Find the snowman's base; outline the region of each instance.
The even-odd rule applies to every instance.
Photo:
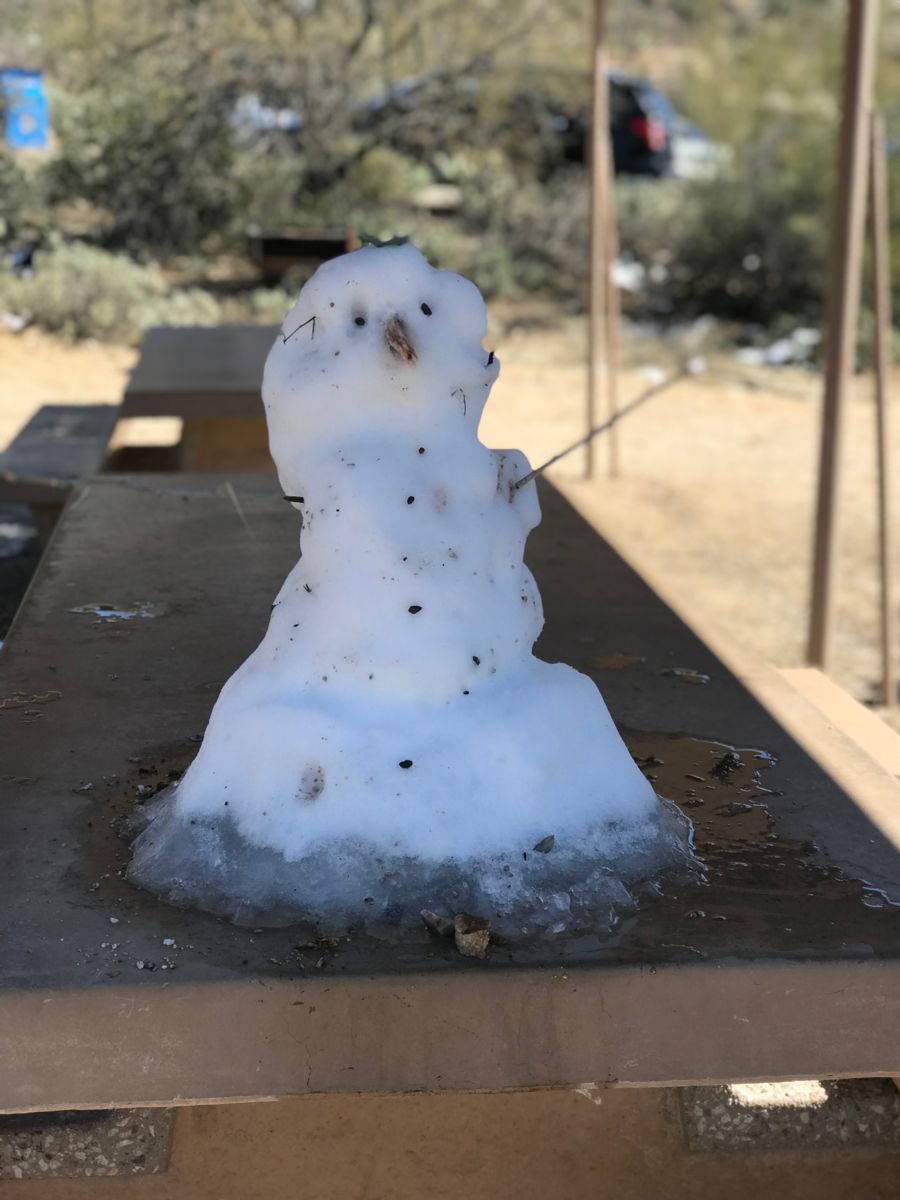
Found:
[[[248,843],[231,819],[184,818],[174,801],[176,789],[170,788],[144,809],[129,874],[130,881],[180,907],[195,907],[243,925],[272,927],[311,922],[333,933],[363,926],[419,926],[423,909],[448,917],[463,911],[489,919],[493,931],[510,940],[611,930],[626,913],[637,908],[639,893],[654,890],[661,874],[696,869],[689,845],[689,822],[672,806],[662,800],[650,817],[630,826],[605,825],[587,829],[544,848],[464,860],[432,861],[389,855],[363,841],[328,842],[292,862],[276,851]]]

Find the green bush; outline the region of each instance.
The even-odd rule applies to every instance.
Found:
[[[35,203],[36,183],[34,174],[26,171],[12,155],[0,150],[0,245],[10,242],[18,235],[23,221],[29,208]]]
[[[305,159],[302,155],[281,150],[269,153],[256,153],[246,150],[237,155],[234,163],[233,176],[239,200],[234,209],[235,235],[240,238],[250,226],[269,229],[296,224],[298,219],[299,198],[303,193],[307,172]]]
[[[431,174],[427,168],[386,146],[378,146],[366,151],[359,160],[352,164],[345,177],[344,186],[350,206],[359,208],[400,206],[408,207],[415,192],[427,185],[431,180]]]
[[[487,296],[520,292],[539,292],[578,307],[583,301],[586,264],[588,197],[585,172],[574,166],[543,183],[516,168],[499,152],[493,149],[482,156],[458,154],[443,156],[439,164],[443,178],[460,186],[464,202],[454,219],[409,218],[385,232],[408,234],[436,265],[468,275]]]
[[[47,250],[37,252],[34,275],[19,279],[8,270],[0,271],[0,307],[26,318],[28,322],[68,338],[95,338],[99,340],[135,343],[147,327],[158,324],[216,324],[221,317],[218,302],[202,289],[170,290],[159,267],[140,265],[121,255],[113,254],[82,242],[64,243],[56,240]]]
[[[126,248],[136,255],[149,251],[160,254],[197,251],[210,235],[220,234],[233,218],[239,192],[232,174],[232,135],[225,104],[216,96],[190,96],[184,89],[157,87],[145,94],[138,86],[132,91],[92,88],[77,96],[62,94],[54,97],[54,122],[59,141],[59,153],[48,162],[45,174],[50,203],[88,202],[97,212],[97,233],[109,247]]]
[[[805,193],[795,181],[773,172],[749,177],[686,181],[632,181],[619,183],[616,188],[621,252],[641,263],[647,271],[644,302],[656,315],[687,317],[707,312],[726,319],[769,325],[784,315],[806,322],[819,321],[824,290],[827,227],[821,210],[826,198]]]

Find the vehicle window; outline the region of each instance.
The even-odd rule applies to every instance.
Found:
[[[615,83],[611,83],[609,93],[609,107],[611,124],[624,119],[635,112],[637,106],[631,91]]]

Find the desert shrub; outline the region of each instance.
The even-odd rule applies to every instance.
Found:
[[[10,154],[0,151],[0,244],[4,244],[15,238],[19,232],[26,212],[35,199],[35,182],[33,173],[28,173]]]
[[[99,213],[98,232],[107,246],[128,249],[132,254],[188,252],[198,249],[204,239],[228,226],[239,195],[231,172],[232,136],[225,105],[214,95],[192,96],[183,89],[158,86],[146,94],[141,90],[90,88],[77,96],[62,94],[54,98],[54,120],[60,151],[47,163],[46,176],[49,202],[87,201]]]
[[[575,305],[582,302],[587,258],[586,253],[588,198],[585,172],[574,166],[544,182],[516,170],[503,155],[494,149],[481,157],[459,154],[441,160],[441,175],[461,188],[463,199],[461,210],[454,224],[430,222],[413,225],[413,235],[426,252],[441,266],[469,275],[487,296],[519,292],[539,292]]]
[[[349,168],[344,183],[350,207],[385,206],[408,206],[413,194],[431,181],[431,175],[427,167],[410,159],[387,146],[379,146],[368,150]]]
[[[285,280],[285,286],[268,288],[262,287],[253,289],[241,299],[239,317],[241,321],[264,324],[281,324],[296,298],[299,287],[290,288]]]
[[[616,186],[621,250],[646,268],[644,302],[655,314],[688,316],[707,311],[724,318],[768,325],[784,313],[802,321],[816,321],[820,318],[825,276],[826,230],[823,211],[825,196],[810,196],[792,180],[773,174],[749,177],[685,181],[633,181]]]
[[[307,173],[305,157],[298,153],[279,149],[268,153],[258,153],[248,150],[239,153],[235,158],[233,175],[236,191],[239,198],[233,213],[234,233],[238,239],[251,226],[268,229],[296,224]]]
[[[170,290],[159,267],[137,264],[128,258],[81,242],[65,243],[57,240],[36,256],[36,269],[32,277],[20,279],[7,270],[0,272],[0,307],[25,317],[28,322],[68,338],[90,338],[122,342],[136,342],[144,330],[154,324],[215,324],[220,317],[217,300],[200,289]]]

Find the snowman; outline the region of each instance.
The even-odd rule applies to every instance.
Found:
[[[193,904],[251,924],[309,919],[331,923],[418,920],[419,910],[479,912],[498,928],[563,932],[594,911],[627,901],[628,883],[668,853],[661,804],[629,755],[593,682],[567,665],[542,662],[531,653],[543,622],[539,591],[523,560],[524,540],[540,518],[535,484],[514,485],[531,470],[521,452],[489,450],[478,439],[479,419],[501,364],[482,347],[487,313],[476,286],[454,273],[433,269],[412,245],[363,248],[324,264],[303,288],[267,359],[262,394],[281,489],[301,516],[301,556],[278,593],[262,644],[227,682],[216,703],[199,753],[180,783],[162,798],[135,844],[131,878],[178,903]]]

